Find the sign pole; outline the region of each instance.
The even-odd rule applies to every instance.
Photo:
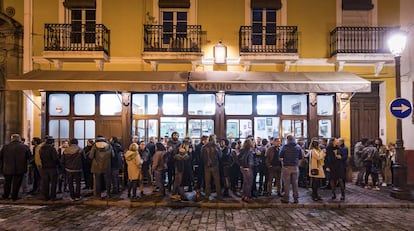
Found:
[[[397,128],[397,138],[395,146],[395,162],[393,166],[393,186],[391,192],[391,196],[398,199],[406,200],[410,200],[411,196],[410,192],[407,188],[407,172],[405,152],[404,148],[404,144],[402,134],[402,121],[403,115],[397,119],[396,130]],[[395,58],[396,85],[396,96],[399,100],[401,96],[401,86],[400,63],[401,56],[396,54]],[[400,104],[400,108],[401,114],[403,114],[402,110],[404,104]],[[396,107],[391,106],[391,112]],[[410,106],[411,109],[411,103]]]

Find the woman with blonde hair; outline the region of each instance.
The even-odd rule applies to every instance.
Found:
[[[309,151],[309,175],[311,179],[312,193],[312,198],[315,202],[323,199],[318,195],[318,189],[320,186],[320,181],[325,178],[325,176],[323,168],[324,164],[324,160],[326,155],[325,149],[321,149],[320,147],[318,138],[312,138],[311,143],[311,145]]]
[[[141,168],[142,166],[142,160],[138,152],[138,144],[134,143],[133,143],[129,146],[129,150],[125,153],[125,159],[127,164],[128,178],[128,197],[130,197],[132,201],[133,200],[137,199],[136,193],[137,191],[138,182],[142,180]],[[133,193],[132,195],[132,199],[131,196],[131,188]]]

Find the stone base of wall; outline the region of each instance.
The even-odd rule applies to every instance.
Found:
[[[407,163],[407,183],[410,185],[414,185],[414,150],[405,150],[406,157]]]

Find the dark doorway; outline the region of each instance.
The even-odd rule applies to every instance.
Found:
[[[362,138],[365,137],[369,138],[374,139],[379,136],[379,83],[371,83],[371,93],[358,93],[354,95],[351,100],[351,141],[352,153],[354,144]]]

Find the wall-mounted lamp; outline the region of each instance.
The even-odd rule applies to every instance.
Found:
[[[344,101],[346,101],[350,99],[350,94],[348,93],[341,93],[340,95],[340,99]]]
[[[215,64],[226,64],[227,54],[227,46],[223,45],[221,40],[219,40],[218,44],[213,47],[213,51],[214,61]]]
[[[126,93],[127,92],[122,92],[122,105],[126,107],[130,105],[130,94]]]
[[[224,91],[220,91],[216,93],[216,102],[218,106],[218,107],[222,107],[224,105],[225,99],[225,93]]]

